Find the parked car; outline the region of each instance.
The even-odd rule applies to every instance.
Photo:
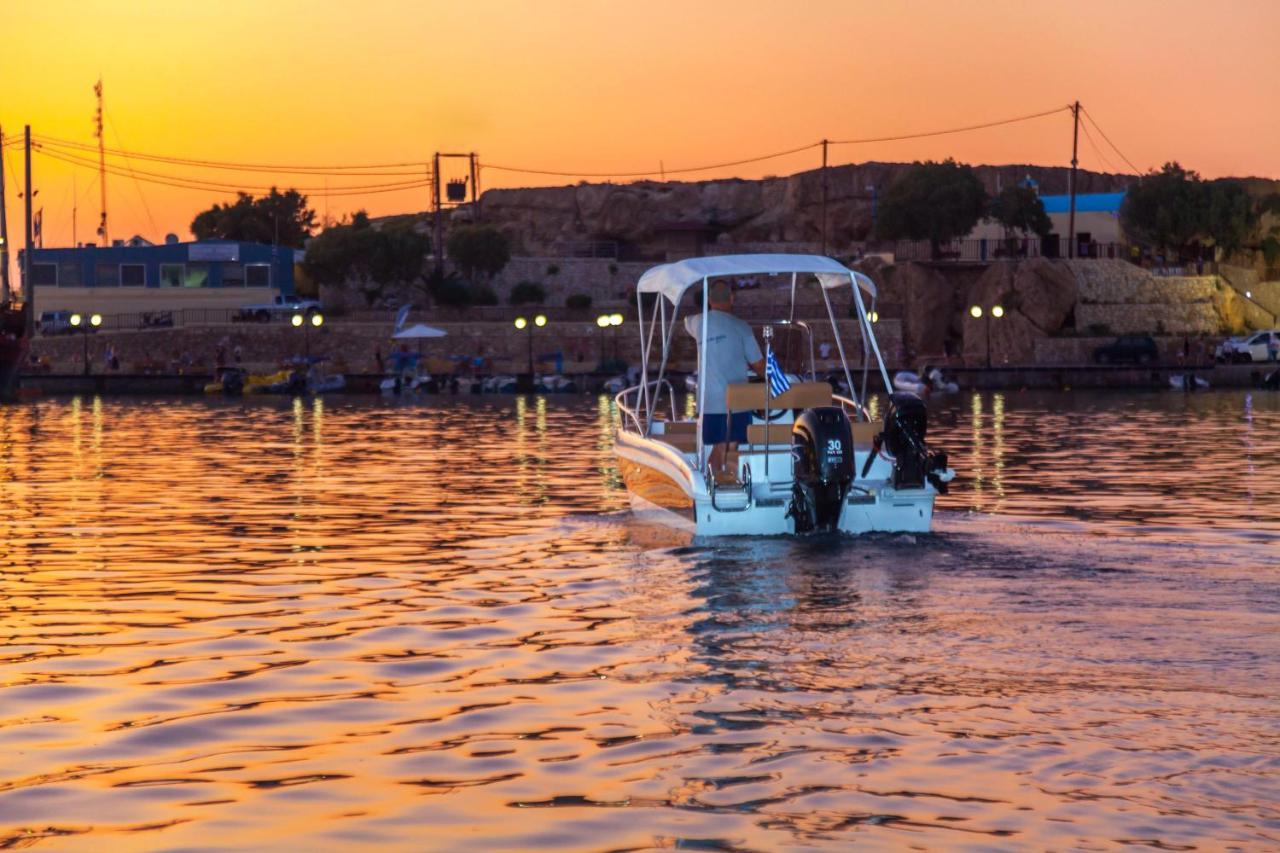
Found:
[[[70,321],[73,311],[46,311],[41,313],[39,320],[39,330],[42,335],[51,335],[70,334],[75,330]]]
[[[242,306],[232,320],[239,322],[250,321],[269,322],[274,318],[290,316],[296,314],[304,314],[309,317],[320,310],[320,303],[314,300],[290,298],[277,294],[271,303],[266,303]]]
[[[1229,338],[1219,345],[1215,350],[1215,359],[1221,362],[1262,362],[1270,360],[1268,349],[1268,343],[1271,336],[1276,336],[1280,341],[1280,330],[1273,329],[1258,332],[1248,335]]]
[[[1157,345],[1150,335],[1124,335],[1119,337],[1111,344],[1096,348],[1093,353],[1094,361],[1100,364],[1122,363],[1145,364],[1155,361],[1158,355]]]

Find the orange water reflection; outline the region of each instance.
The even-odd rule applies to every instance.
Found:
[[[65,400],[0,410],[0,755],[0,846],[58,849],[252,848],[553,849],[989,846],[1069,847],[1127,840],[1263,847],[1274,841],[1274,732],[1280,599],[1276,565],[1280,404],[1244,395],[1125,397],[985,395],[938,406],[934,432],[965,477],[941,506],[938,536],[680,544],[631,523],[610,454],[613,400],[523,398],[396,405],[345,400],[165,401]]]

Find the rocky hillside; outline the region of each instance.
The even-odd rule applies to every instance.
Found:
[[[821,240],[822,171],[812,170],[788,176],[753,180],[731,179],[691,182],[582,183],[574,186],[488,190],[480,199],[484,222],[498,226],[513,238],[519,254],[562,254],[589,241],[615,241],[624,260],[660,257],[675,243],[699,240],[729,247],[751,247],[769,243],[773,249],[817,243]],[[833,167],[827,173],[829,245],[834,253],[868,237],[872,227],[873,192],[882,194],[909,164],[874,162]],[[974,167],[989,193],[1031,176],[1046,195],[1067,192],[1068,168],[1020,165]],[[1078,172],[1080,193],[1118,191],[1132,180],[1130,176],[1082,171]],[[469,220],[474,212],[465,207],[454,212],[457,219]]]

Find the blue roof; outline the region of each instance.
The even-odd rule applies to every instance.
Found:
[[[1076,194],[1076,212],[1093,212],[1118,213],[1125,194],[1125,192],[1109,193]],[[1065,195],[1044,195],[1040,197],[1047,214],[1061,214],[1069,212],[1070,196]]]

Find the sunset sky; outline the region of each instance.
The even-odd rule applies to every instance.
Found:
[[[486,163],[566,171],[613,173],[731,161],[818,141],[926,131],[1045,111],[1079,99],[1116,146],[1141,170],[1174,158],[1206,175],[1280,176],[1280,3],[1239,0],[1213,4],[1156,0],[1049,2],[587,2],[468,2],[224,0],[218,3],[9,0],[0,5],[0,124],[9,139],[30,122],[35,133],[93,145],[94,82],[105,80],[108,147],[184,158],[292,166],[422,162],[436,150],[476,151]],[[954,157],[968,162],[1068,164],[1071,118],[1063,113],[1016,125],[934,139],[833,147],[833,163]],[[192,215],[228,194],[167,187],[111,175],[107,180],[111,237],[187,235]],[[96,171],[36,156],[35,173],[49,246],[71,243],[73,198],[78,198],[78,239],[91,241],[99,209]],[[240,185],[330,186],[411,181],[413,176],[358,178],[243,173],[112,158],[113,167]],[[317,210],[334,218],[362,207],[374,214],[426,209],[426,189],[360,196],[312,197]],[[819,165],[812,152],[682,178],[786,174]],[[21,241],[21,150],[5,151],[11,240]],[[1083,168],[1126,171],[1121,159],[1096,132],[1079,143]],[[481,188],[569,182],[486,169]]]

